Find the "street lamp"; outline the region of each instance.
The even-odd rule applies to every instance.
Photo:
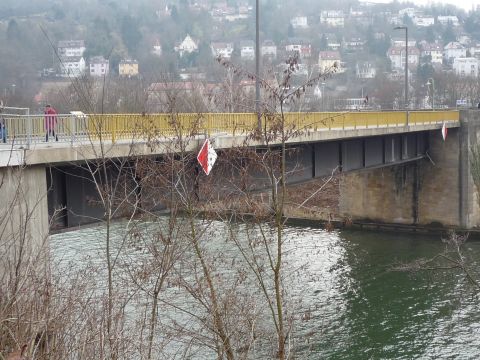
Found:
[[[398,26],[393,29],[395,30],[405,30],[405,109],[408,110],[409,101],[408,96],[408,27],[406,26]],[[407,118],[407,126],[408,124],[408,116]]]
[[[431,88],[432,100],[431,99],[432,112],[434,109],[434,95],[435,89],[434,84],[434,80],[433,78],[429,78],[427,82],[427,85],[433,87]]]

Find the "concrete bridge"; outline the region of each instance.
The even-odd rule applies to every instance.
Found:
[[[290,171],[289,184],[296,184],[331,174],[334,168],[346,173],[339,183],[339,212],[353,219],[419,224],[439,223],[450,226],[475,227],[480,221],[475,189],[470,173],[469,148],[477,143],[477,129],[480,125],[480,112],[472,111],[349,112],[325,113],[286,113],[286,126],[300,131],[288,140],[288,147],[299,149],[287,160]],[[247,137],[257,126],[257,114],[212,114],[100,115],[79,113],[58,116],[56,122],[58,141],[45,142],[44,116],[3,116],[7,134],[4,144],[0,144],[0,170],[3,176],[2,191],[12,204],[18,201],[18,189],[22,195],[21,203],[14,206],[9,227],[16,224],[15,216],[22,218],[25,208],[31,212],[30,227],[40,234],[48,234],[48,217],[57,207],[66,207],[65,226],[74,226],[102,216],[102,210],[89,205],[86,199],[94,195],[95,189],[85,180],[84,171],[79,165],[98,158],[111,159],[161,155],[175,150],[171,145],[171,139],[179,133],[193,136],[187,150],[195,151],[207,136],[212,140],[216,149],[227,149],[248,142],[248,146],[262,148],[265,144]],[[447,140],[443,141],[440,130],[444,123],[449,129]]]

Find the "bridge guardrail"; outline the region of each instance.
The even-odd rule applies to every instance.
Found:
[[[68,142],[73,143],[89,141],[113,141],[139,139],[145,140],[172,136],[181,132],[184,136],[188,134],[203,134],[226,133],[237,135],[249,133],[257,127],[258,122],[256,113],[208,113],[204,114],[185,113],[181,114],[107,114],[57,115],[55,129],[59,142]],[[307,113],[285,113],[286,126],[299,130],[305,129],[317,131],[360,129],[365,128],[397,127],[409,125],[413,126],[423,124],[441,123],[445,121],[459,121],[459,111],[411,111],[407,113],[403,111],[385,111],[383,112],[329,112]],[[23,145],[45,142],[45,115],[10,115],[2,114],[0,120],[5,126],[5,142]],[[270,125],[271,119],[263,117],[262,121]]]

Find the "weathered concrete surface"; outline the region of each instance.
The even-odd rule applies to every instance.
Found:
[[[170,138],[157,139],[154,149],[143,139],[138,138],[130,141],[123,140],[115,142],[105,141],[101,144],[96,141],[71,144],[67,143],[54,143],[36,144],[29,148],[0,146],[0,167],[5,166],[70,163],[101,158],[112,158],[125,157],[133,155],[141,156],[158,155],[177,151]],[[412,132],[440,129],[442,124],[429,123],[409,126],[399,126],[364,128],[354,128],[308,131],[297,137],[288,140],[288,144],[295,144],[367,137],[384,135],[401,134]],[[223,133],[217,133],[210,136],[215,148],[220,149],[225,149],[238,146],[263,146],[263,142],[250,140],[244,135],[234,135]],[[190,141],[185,150],[189,151],[199,149],[205,139],[205,135],[199,135]],[[453,128],[460,126],[458,121],[448,121],[447,126]]]
[[[13,264],[28,264],[36,260],[43,262],[38,257],[45,255],[44,251],[49,229],[49,223],[47,205],[47,188],[45,166],[33,166],[26,168],[13,167],[0,169],[0,188],[2,192],[2,205],[0,209],[0,248],[1,260],[0,271],[11,268]]]
[[[459,166],[460,206],[459,213],[461,226],[471,228],[480,226],[480,216],[479,197],[478,190],[474,184],[470,163],[472,154],[471,149],[479,145],[480,132],[480,111],[476,110],[465,110],[460,112],[461,126],[459,136],[460,145]]]
[[[414,211],[412,202],[413,194],[413,178],[416,164],[408,164],[387,168],[366,170],[353,173],[343,174],[339,180],[339,202],[338,206],[339,210],[338,216],[341,218],[348,218],[354,220],[363,220],[367,221],[408,224],[412,223],[414,218]]]
[[[431,132],[428,139],[429,145],[429,154],[433,162],[422,162],[420,188],[418,196],[418,203],[419,223],[424,224],[439,223],[448,226],[461,226],[459,207],[460,205],[460,187],[459,154],[460,156],[459,135],[460,131],[457,129],[450,129],[446,141],[444,141],[440,132]]]

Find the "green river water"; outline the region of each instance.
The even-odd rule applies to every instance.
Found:
[[[392,265],[422,257],[431,257],[444,249],[440,237],[393,233],[340,230],[331,232],[308,226],[289,226],[286,231],[289,240],[286,245],[288,265],[294,267],[305,265],[309,275],[298,278],[289,287],[290,293],[302,298],[302,308],[310,310],[311,316],[308,321],[299,320],[296,327],[297,339],[297,359],[480,359],[480,299],[459,273],[451,272],[424,272],[415,275],[390,271]],[[54,257],[70,264],[81,263],[85,257],[102,260],[104,252],[100,226],[51,235],[51,246]],[[472,270],[477,268],[480,255],[480,243],[472,240],[466,243],[465,252],[470,258]],[[230,245],[212,238],[213,244],[222,250]],[[122,230],[121,222],[117,227],[117,233]]]

